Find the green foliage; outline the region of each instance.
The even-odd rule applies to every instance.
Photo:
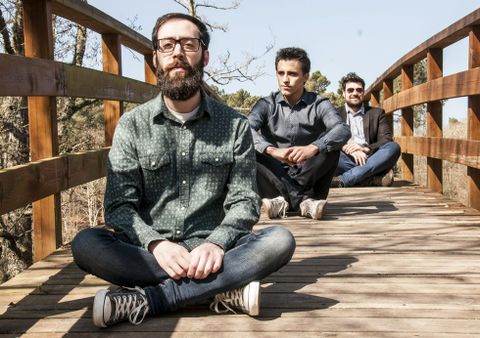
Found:
[[[331,83],[321,72],[317,70],[311,74],[308,80],[305,84],[305,88],[307,91],[314,92],[318,94],[323,94],[326,92],[327,88]]]
[[[234,108],[240,111],[248,114],[250,110],[253,106],[260,98],[260,96],[255,96],[250,94],[247,90],[243,89],[239,89],[239,90],[233,93],[227,94],[224,89],[222,89],[214,85],[210,85],[210,88],[218,95],[222,98],[223,102],[229,106]]]

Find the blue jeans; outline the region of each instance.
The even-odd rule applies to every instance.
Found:
[[[342,152],[341,151],[336,174],[339,176],[345,187],[347,187],[365,183],[369,178],[378,174],[384,173],[393,168],[400,155],[400,148],[398,144],[392,141],[390,141],[380,147],[378,150],[368,157],[365,165],[360,166],[355,163],[354,159]]]
[[[290,260],[295,249],[295,240],[291,233],[283,227],[273,226],[244,236],[237,241],[234,247],[224,254],[222,267],[217,273],[211,274],[205,279],[199,280],[185,278],[178,280],[171,279],[168,275],[158,264],[153,254],[141,247],[131,244],[125,236],[105,229],[95,228],[86,229],[77,234],[72,243],[72,254],[77,265],[83,270],[114,284],[129,287],[139,286],[144,288],[149,306],[151,315],[157,315],[165,312],[169,312],[193,303],[210,298],[219,293],[241,287],[255,280],[260,280],[287,264]]]

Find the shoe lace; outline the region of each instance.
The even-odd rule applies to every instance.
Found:
[[[113,301],[115,305],[115,311],[113,321],[115,322],[127,318],[131,323],[135,325],[139,325],[144,319],[148,311],[148,303],[144,294],[143,290],[137,287],[138,288],[125,288],[125,289],[137,292],[122,293],[112,296]]]
[[[274,213],[275,214],[280,215],[283,217],[281,218],[286,218],[286,212],[288,207],[288,203],[282,198],[277,197],[272,200],[272,206]]]
[[[221,313],[225,313],[229,311],[235,314],[237,313],[231,306],[242,308],[244,307],[243,300],[243,289],[241,288],[215,295],[213,302],[210,305],[210,309],[215,312],[220,314]],[[224,309],[221,309],[220,306],[224,306]]]

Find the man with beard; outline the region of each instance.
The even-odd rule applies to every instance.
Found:
[[[392,169],[400,155],[400,146],[392,140],[392,134],[383,109],[371,107],[364,103],[364,90],[365,84],[364,80],[354,73],[349,73],[341,79],[345,105],[337,110],[343,119],[350,127],[352,135],[347,144],[343,146],[338,165],[337,172],[338,177],[334,178],[334,185],[340,187],[347,187],[357,185],[390,186],[393,182],[394,173]]]
[[[208,97],[201,89],[203,70],[209,59],[209,36],[206,26],[193,16],[177,13],[170,13],[159,18],[153,30],[153,60],[161,93],[152,100],[123,115],[118,123],[109,157],[105,203],[105,221],[114,231],[96,228],[84,230],[77,235],[72,244],[72,252],[76,263],[84,270],[119,286],[115,290],[98,290],[93,303],[93,321],[96,326],[105,327],[126,320],[139,325],[147,315],[157,316],[199,301],[212,300],[210,308],[219,313],[236,308],[252,316],[259,315],[259,281],[289,262],[295,247],[294,238],[288,230],[276,225],[253,233],[252,228],[259,218],[259,197],[256,190],[253,142],[247,119],[227,106]]]

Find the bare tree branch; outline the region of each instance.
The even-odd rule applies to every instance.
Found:
[[[241,3],[241,1],[236,1],[232,2],[232,4],[228,6],[220,6],[213,4],[209,1],[205,1],[201,3],[197,3],[195,7],[197,8],[200,7],[210,8],[220,10],[228,10],[237,9]]]
[[[12,46],[10,39],[10,35],[8,30],[7,27],[3,13],[1,7],[0,9],[0,30],[2,37],[5,50],[8,54],[15,54],[15,52]]]

